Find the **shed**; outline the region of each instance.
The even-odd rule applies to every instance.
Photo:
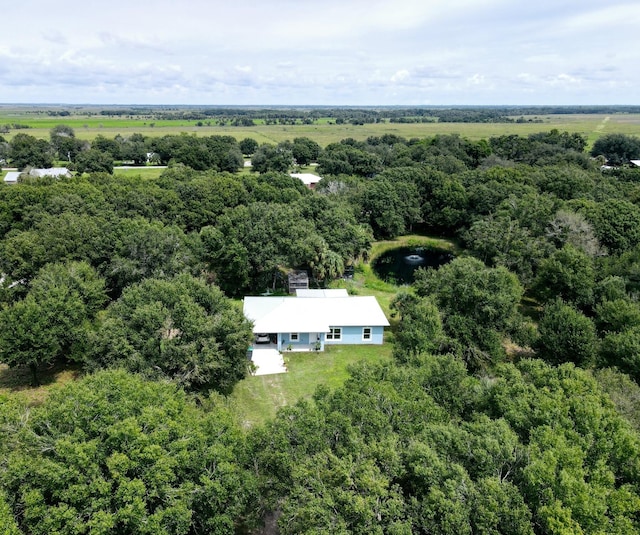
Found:
[[[288,275],[288,290],[290,294],[295,294],[297,290],[302,289],[309,289],[309,280],[307,272],[303,270],[292,270]]]

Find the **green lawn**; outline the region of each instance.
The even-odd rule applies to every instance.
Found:
[[[349,375],[348,367],[356,362],[363,361],[374,364],[391,358],[392,344],[386,341],[383,346],[364,346],[360,345],[330,346],[323,352],[285,353],[285,359],[289,371],[283,374],[249,377],[237,384],[230,398],[230,404],[242,424],[248,427],[265,422],[273,418],[280,407],[294,404],[298,400],[310,397],[319,385],[326,385],[332,388],[342,385]]]
[[[114,169],[114,175],[116,176],[121,175],[129,177],[139,177],[142,179],[152,179],[159,178],[166,168],[150,167],[136,167],[129,169]]]

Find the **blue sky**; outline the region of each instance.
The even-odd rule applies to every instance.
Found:
[[[262,105],[454,105],[541,104],[638,104],[640,89],[640,31],[640,5],[639,1],[531,0],[274,0],[268,1],[230,0],[98,0],[19,0],[3,6],[3,27],[0,37],[0,103],[41,103]]]

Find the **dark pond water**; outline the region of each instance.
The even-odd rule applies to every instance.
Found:
[[[429,267],[436,268],[451,261],[454,256],[449,252],[444,250],[409,247],[405,247],[387,251],[375,259],[372,265],[372,268],[379,278],[389,282],[394,282],[398,284],[411,284],[414,279],[414,273],[417,268],[422,267]]]

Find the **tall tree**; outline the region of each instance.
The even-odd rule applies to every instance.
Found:
[[[21,170],[28,166],[39,168],[50,168],[53,164],[53,160],[51,148],[48,142],[23,133],[17,133],[11,140],[9,144],[11,161],[14,166]]]
[[[189,275],[184,274],[168,280],[150,278],[126,288],[119,299],[110,305],[101,320],[88,359],[90,369],[105,367],[122,367],[149,377],[171,379],[187,388],[205,388],[228,392],[247,372],[246,352],[252,338],[250,325],[239,309],[230,302],[219,289]]]
[[[611,165],[619,165],[627,163],[632,159],[640,159],[640,138],[620,133],[610,133],[599,137],[595,142],[591,150],[591,155],[596,156],[603,155]]]
[[[89,324],[106,300],[104,282],[88,264],[72,262],[67,264],[49,264],[41,269],[37,276],[32,282],[30,291],[25,298],[0,311],[0,320],[4,326],[0,333],[0,361],[12,366],[24,366],[30,368],[33,384],[38,382],[37,372],[38,368],[65,359],[78,361],[84,358],[90,328]]]

